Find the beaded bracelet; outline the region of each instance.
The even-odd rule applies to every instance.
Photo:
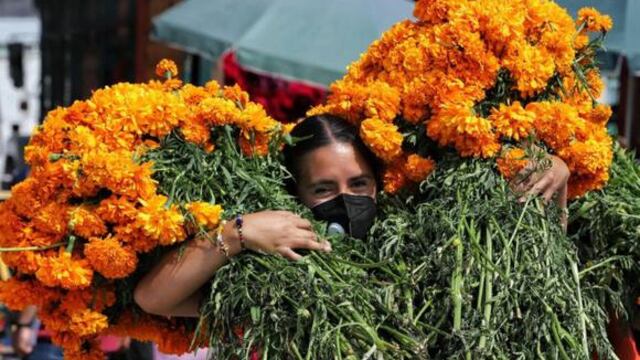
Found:
[[[242,250],[246,249],[245,243],[245,239],[243,235],[243,218],[242,214],[238,214],[236,217],[235,222],[235,226],[238,233],[238,237],[240,241],[241,248]]]
[[[223,239],[222,233],[226,224],[226,220],[222,220],[219,225],[217,229],[216,244],[220,251],[222,253],[227,257],[229,257],[229,250],[228,246],[224,241],[224,237]]]

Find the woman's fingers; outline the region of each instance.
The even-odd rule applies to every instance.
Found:
[[[283,248],[279,253],[284,257],[290,260],[297,261],[301,259],[303,257],[299,254],[298,254],[290,248]]]
[[[331,244],[325,241],[319,242],[314,239],[306,238],[302,238],[295,244],[294,248],[299,249],[305,249],[318,251],[322,251],[326,252],[331,251]]]
[[[293,220],[295,225],[295,226],[301,229],[308,230],[312,230],[312,226],[311,222],[298,216],[295,216],[297,217]]]
[[[549,203],[556,193],[557,193],[558,189],[552,184],[552,185],[547,187],[544,191],[542,195],[542,197],[545,203]]]
[[[519,199],[520,202],[524,202],[527,198],[531,196],[535,196],[541,194],[547,188],[552,184],[552,178],[549,176],[545,176],[531,186],[529,190]]]

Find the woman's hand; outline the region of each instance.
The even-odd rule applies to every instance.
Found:
[[[564,211],[567,207],[568,179],[569,181],[570,172],[565,162],[559,157],[552,155],[546,155],[551,162],[551,166],[542,172],[531,171],[534,167],[533,163],[526,167],[521,173],[521,175],[529,174],[527,178],[517,184],[512,184],[515,192],[522,194],[519,201],[523,202],[526,201],[527,197],[541,195],[545,202],[549,202],[555,195],[557,205]],[[561,221],[566,230],[567,222],[567,213],[563,212]]]
[[[515,190],[524,195],[519,199],[523,202],[527,197],[532,196],[541,195],[544,200],[548,202],[552,199],[554,195],[558,194],[557,201],[559,206],[566,207],[567,197],[567,184],[570,176],[570,172],[563,160],[556,156],[547,154],[547,158],[551,161],[551,166],[544,171],[540,172],[531,172],[533,165],[528,166],[522,171],[522,175],[530,173],[524,180],[515,186]]]
[[[331,251],[331,246],[327,241],[319,242],[310,222],[293,213],[286,211],[264,211],[245,215],[243,225],[243,235],[245,239],[245,245],[250,250],[272,254],[278,254],[292,260],[299,260],[302,256],[294,251],[296,249],[304,249],[322,251]]]

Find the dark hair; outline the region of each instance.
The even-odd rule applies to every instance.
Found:
[[[285,146],[283,151],[284,157],[284,165],[294,178],[287,182],[288,189],[292,194],[296,194],[295,182],[300,173],[299,160],[305,155],[323,146],[338,142],[352,145],[355,150],[363,157],[374,173],[378,188],[380,188],[380,166],[379,161],[376,157],[363,142],[359,136],[357,129],[342,118],[334,115],[325,114],[312,116],[306,118],[294,127],[290,134],[294,139],[294,144]]]

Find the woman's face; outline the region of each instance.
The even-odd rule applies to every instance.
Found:
[[[310,208],[333,198],[341,194],[360,195],[369,196],[375,199],[376,191],[376,183],[373,170],[361,154],[355,150],[351,144],[335,142],[316,149],[299,158],[297,186],[298,195],[304,205]]]

